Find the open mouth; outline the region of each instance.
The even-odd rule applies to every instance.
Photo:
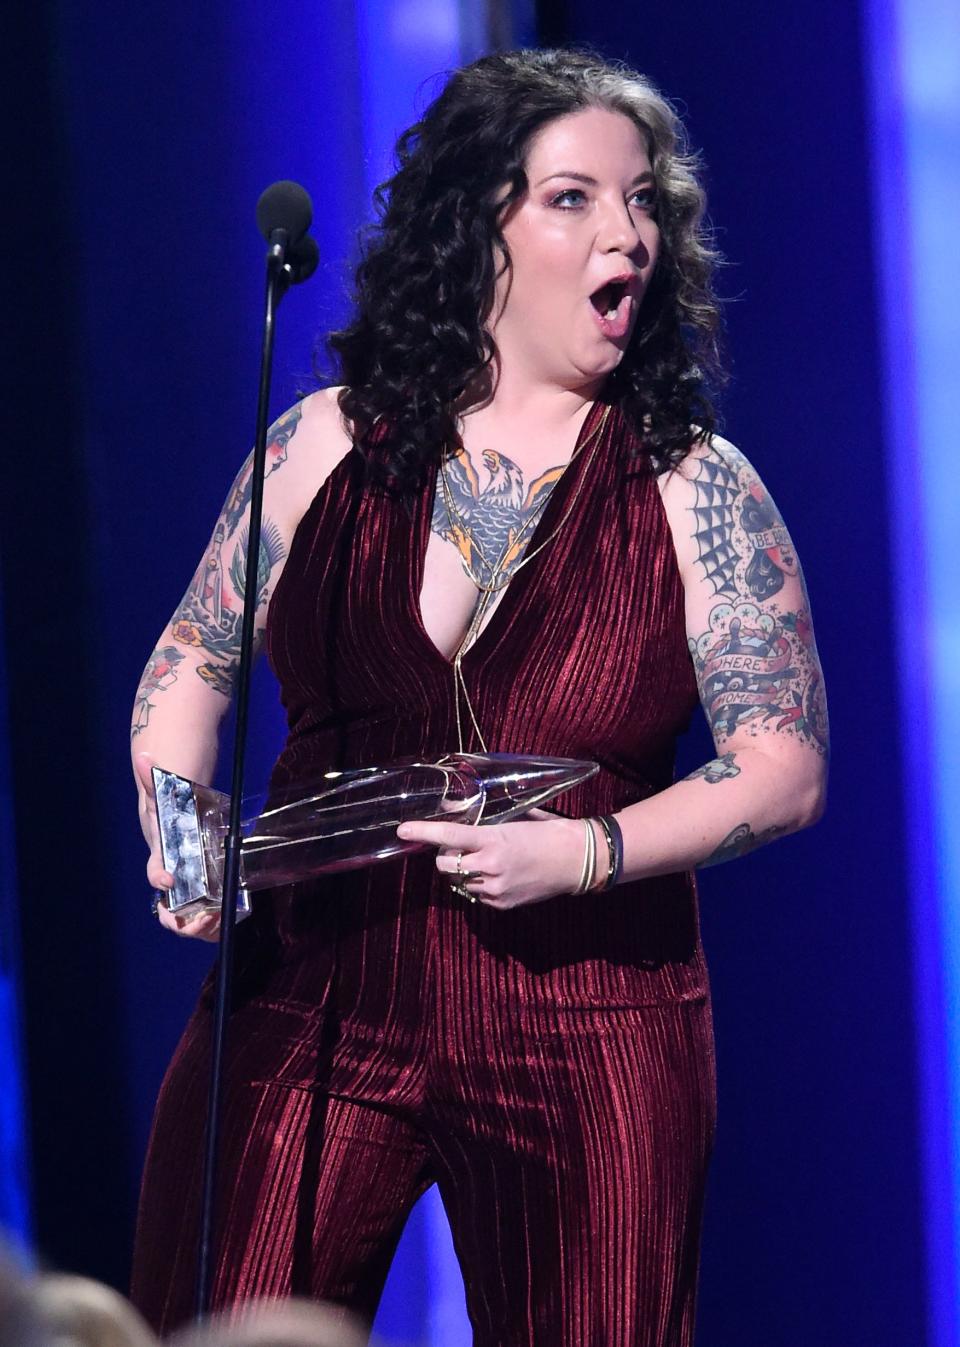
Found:
[[[619,344],[630,335],[635,307],[633,300],[634,292],[629,280],[621,279],[607,282],[596,290],[590,297],[597,324],[604,337]]]
[[[605,284],[590,296],[591,302],[596,310],[601,316],[611,320],[616,317],[619,308],[628,288],[628,283],[624,281],[614,281]]]

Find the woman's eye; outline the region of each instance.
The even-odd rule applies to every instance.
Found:
[[[643,209],[651,210],[657,205],[657,197],[656,190],[652,188],[645,188],[636,190],[633,196],[633,200]]]
[[[550,205],[568,209],[582,204],[585,198],[583,191],[580,189],[565,189],[556,195],[551,199]]]

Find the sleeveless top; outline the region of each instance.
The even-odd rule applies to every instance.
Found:
[[[488,750],[593,759],[601,771],[554,801],[553,809],[571,817],[613,812],[664,789],[673,781],[675,742],[699,701],[685,634],[683,588],[667,519],[648,455],[631,455],[635,434],[615,404],[596,436],[605,404],[596,402],[583,423],[574,457],[555,486],[527,549],[530,555],[557,528],[556,536],[514,576],[461,667]],[[288,716],[289,734],[270,780],[275,801],[318,772],[385,763],[411,754],[428,760],[457,748],[454,667],[429,639],[418,608],[437,474],[411,498],[393,499],[364,481],[364,461],[356,447],[348,452],[319,490],[298,526],[267,616],[267,650]],[[520,977],[549,978],[554,999],[623,1006],[707,998],[693,872],[650,878],[587,897],[562,896],[504,913],[455,898],[433,867],[412,865],[396,860],[311,882],[310,903],[348,901],[352,883],[366,894],[416,882],[430,893],[423,899],[484,930],[484,949],[518,964]],[[464,750],[480,751],[468,716],[462,714]],[[403,903],[390,911],[402,922]]]

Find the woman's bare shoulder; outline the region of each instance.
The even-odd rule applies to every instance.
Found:
[[[751,468],[741,451],[731,442],[715,432],[708,437],[694,439],[688,452],[678,465],[660,474],[657,480],[666,517],[671,530],[681,570],[686,572],[697,555],[696,546],[697,525],[700,518],[698,510],[714,507],[718,518],[727,526],[733,498],[740,490],[739,481],[741,470]]]
[[[271,515],[284,534],[291,535],[323,484],[349,452],[353,442],[349,427],[342,415],[337,398],[340,388],[327,387],[310,394],[292,407],[271,426],[268,437],[264,484],[265,509],[268,501]]]
[[[738,446],[717,433],[696,442],[681,463],[662,477],[669,479],[660,483],[664,509],[672,534],[681,572],[690,583],[701,582],[718,592],[731,586],[738,561],[749,562],[757,548],[781,548],[790,575],[796,567],[795,552],[782,516],[756,467]]]
[[[688,505],[692,483],[710,473],[710,467],[704,468],[705,463],[719,469],[734,471],[747,464],[742,452],[730,441],[721,435],[714,433],[704,438],[699,438],[699,428],[693,427],[693,431],[698,437],[694,439],[683,459],[675,466],[660,473],[657,478],[658,487],[668,512]]]

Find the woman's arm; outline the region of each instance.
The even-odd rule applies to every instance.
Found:
[[[717,757],[673,786],[618,813],[624,837],[624,879],[631,879],[717,864],[817,822],[825,808],[829,743],[826,701],[807,594],[797,555],[775,504],[743,453],[716,435],[709,446],[699,446],[663,484],[662,493],[684,584],[687,635],[701,700],[714,740]]]
[[[131,744],[142,828],[150,850],[147,877],[154,888],[170,887],[173,879],[162,869],[150,772],[153,762],[198,782],[210,784],[216,765],[219,729],[233,697],[238,669],[252,474],[252,455],[236,477],[196,572],[148,660],[135,698],[131,728]],[[320,391],[291,409],[271,427],[268,437],[255,621],[255,650],[262,646],[269,599],[283,570],[296,526],[320,485],[351,445],[335,402],[336,389]],[[175,919],[163,912],[163,923],[183,933],[212,936],[216,928],[215,918]]]

